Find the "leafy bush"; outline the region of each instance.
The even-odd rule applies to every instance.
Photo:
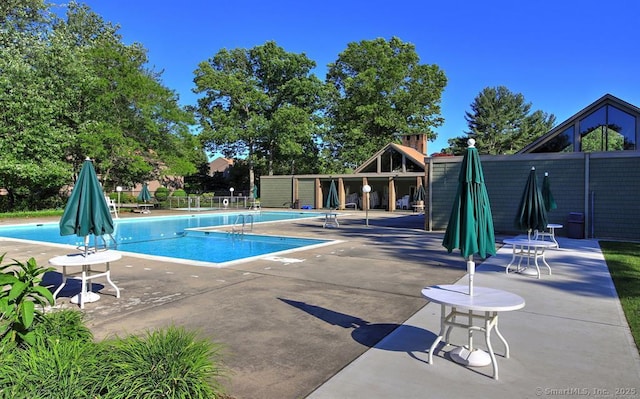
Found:
[[[71,399],[176,398],[218,398],[222,389],[218,379],[224,375],[220,364],[219,345],[205,340],[197,340],[195,334],[173,326],[163,331],[148,332],[144,339],[134,336],[95,343],[91,331],[84,325],[84,314],[76,310],[62,310],[44,314],[44,305],[55,303],[51,292],[40,284],[43,275],[54,268],[41,268],[32,257],[25,264],[16,260],[0,267],[0,287],[4,287],[0,295],[0,398],[56,399],[67,398]],[[43,311],[36,309],[36,304],[42,305]],[[4,259],[4,253],[0,258],[0,265]]]
[[[185,191],[186,190],[180,189],[176,189],[172,194],[173,197],[186,197],[187,195]]]
[[[59,399],[63,398],[76,399],[87,399],[100,397],[99,390],[104,375],[102,370],[104,357],[99,352],[102,348],[91,341],[64,339],[43,336],[35,340],[34,344],[4,354],[0,360],[0,398],[39,399]]]
[[[106,348],[103,352],[108,357],[103,361],[108,369],[104,379],[104,398],[214,398],[221,389],[217,379],[224,374],[218,364],[220,346],[209,341],[196,339],[195,333],[176,327],[170,327],[165,330],[150,332],[143,338],[135,336],[103,342]]]
[[[93,335],[90,329],[84,323],[85,314],[78,310],[64,309],[46,313],[40,322],[35,323],[34,329],[34,333],[37,339],[48,337],[52,337],[59,340],[63,340],[84,341],[89,342],[93,341]]]
[[[137,196],[131,194],[127,192],[121,192],[119,197],[121,197],[118,199],[118,194],[117,192],[115,193],[111,193],[109,194],[109,198],[113,200],[118,205],[118,201],[123,204],[132,203],[133,203],[137,202]]]
[[[76,310],[62,310],[44,314],[41,320],[34,323],[34,340],[32,344],[20,347],[7,345],[0,359],[0,398],[79,398],[96,398],[101,380],[102,357],[99,352],[100,348],[93,341],[93,334],[84,324],[84,314]]]
[[[4,287],[0,293],[0,343],[8,342],[35,344],[35,336],[33,331],[34,323],[42,320],[44,308],[47,304],[54,305],[53,295],[47,288],[40,285],[44,273],[55,269],[39,267],[34,258],[30,258],[25,264],[14,259],[12,263],[0,266],[0,287]],[[1,265],[6,254],[0,257],[0,265]],[[36,309],[36,304],[42,306],[42,310]]]
[[[157,201],[161,202],[166,201],[169,195],[169,190],[165,187],[160,187],[155,191],[154,195]]]
[[[0,353],[0,399],[57,399],[64,398],[73,399],[176,398],[224,398],[223,390],[218,380],[223,374],[220,364],[219,345],[203,340],[197,340],[195,334],[176,327],[149,333],[143,338],[134,336],[112,339],[97,343],[93,341],[91,331],[85,327],[83,314],[76,310],[64,310],[48,313],[35,327],[35,339],[33,344],[20,346],[8,341]]]

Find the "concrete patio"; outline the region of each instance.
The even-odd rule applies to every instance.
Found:
[[[441,350],[431,366],[425,363],[428,349],[438,330],[439,307],[423,300],[419,290],[429,285],[454,283],[465,277],[465,263],[458,253],[448,254],[441,244],[443,234],[421,231],[424,216],[409,212],[369,212],[369,227],[364,225],[364,212],[355,211],[340,216],[340,227],[322,229],[322,219],[254,225],[254,233],[337,239],[337,244],[219,268],[195,266],[128,256],[112,264],[112,277],[121,290],[121,298],[116,299],[110,286],[96,279],[93,290],[102,288],[100,301],[86,305],[84,312],[96,338],[139,333],[173,324],[196,330],[204,337],[224,345],[224,362],[231,372],[224,384],[233,398],[348,398],[489,397],[501,398],[555,396],[561,388],[603,389],[615,394],[617,389],[640,389],[640,361],[596,241],[560,239],[561,249],[547,253],[554,274],[538,280],[519,275],[504,275],[504,267],[511,255],[502,250],[479,266],[475,284],[508,290],[523,296],[527,303],[523,310],[501,314],[500,329],[511,345],[511,359],[498,358],[500,381],[491,380],[491,367],[468,369],[451,362]],[[33,256],[43,266],[50,258],[70,251],[63,248],[2,239],[1,244],[8,257],[23,260]],[[65,289],[58,303],[62,307],[78,307],[68,302],[74,291]],[[60,273],[47,275],[47,284],[59,284]],[[2,219],[0,226],[16,222]],[[151,217],[169,213],[153,211]],[[498,354],[502,345],[495,344]]]

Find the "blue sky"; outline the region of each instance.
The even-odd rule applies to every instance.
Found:
[[[640,4],[637,0],[540,0],[527,2],[507,0],[463,1],[429,1],[423,0],[369,1],[327,0],[321,2],[296,0],[244,1],[188,0],[89,0],[84,2],[107,21],[121,26],[120,32],[125,43],[139,42],[147,49],[151,68],[162,72],[163,85],[177,92],[183,105],[194,104],[197,97],[193,92],[193,73],[199,62],[206,61],[221,49],[251,48],[272,40],[289,52],[305,54],[317,63],[314,73],[324,81],[327,64],[333,62],[349,43],[395,36],[415,46],[421,63],[439,65],[448,78],[441,105],[445,124],[437,129],[439,139],[428,144],[429,155],[447,146],[447,138],[461,136],[468,128],[464,116],[476,96],[486,87],[505,86],[514,93],[522,93],[533,109],[555,114],[558,124],[607,93],[640,107],[640,31],[637,27]]]

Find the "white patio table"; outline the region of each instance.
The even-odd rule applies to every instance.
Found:
[[[71,298],[71,303],[78,303],[83,310],[85,303],[98,301],[100,297],[98,294],[91,291],[91,280],[100,277],[106,277],[107,282],[116,290],[116,297],[119,298],[120,294],[119,288],[114,284],[110,277],[110,262],[121,259],[121,254],[115,251],[109,250],[89,253],[86,256],[82,253],[77,253],[50,258],[49,263],[54,266],[62,266],[62,283],[53,294],[54,300],[58,294],[66,284],[68,278],[81,279],[81,293]],[[91,266],[104,263],[106,266],[104,270],[94,270]],[[67,268],[80,268],[80,270],[75,270],[69,273]]]
[[[326,212],[324,213],[325,217],[323,225],[323,229],[329,226],[339,227],[338,216],[339,215],[335,212]]]
[[[550,248],[554,248],[556,244],[553,242],[541,240],[530,239],[522,237],[524,238],[516,238],[504,239],[502,243],[512,246],[512,259],[506,267],[506,273],[508,274],[510,269],[518,257],[519,259],[516,267],[516,271],[523,274],[536,275],[539,280],[541,278],[540,270],[538,262],[538,259],[541,259],[543,263],[547,268],[550,276],[552,273],[551,268],[545,258],[545,249]],[[522,268],[522,261],[526,258],[527,260],[527,266]],[[530,261],[532,258],[535,268],[535,272],[530,266]]]
[[[509,345],[498,329],[498,312],[518,310],[525,306],[525,300],[518,295],[505,291],[483,287],[474,287],[474,295],[468,295],[469,287],[465,285],[439,285],[427,287],[422,290],[422,295],[430,301],[441,305],[440,330],[436,339],[432,344],[429,351],[429,364],[433,364],[433,354],[436,347],[444,338],[445,346],[450,344],[449,337],[451,329],[455,327],[467,329],[469,336],[469,348],[462,347],[454,349],[452,355],[454,361],[474,367],[489,364],[484,362],[477,364],[467,361],[473,352],[480,350],[472,348],[472,335],[474,331],[484,332],[486,345],[489,351],[490,362],[493,366],[493,378],[498,380],[498,367],[494,351],[491,342],[491,332],[494,328],[496,333],[505,346],[505,358],[509,358],[510,354]],[[457,320],[457,316],[466,316],[468,321],[464,323]],[[480,325],[473,323],[474,319],[480,319],[484,322]],[[466,309],[468,312],[460,312],[457,308]],[[447,307],[452,309],[447,313]]]
[[[559,244],[555,237],[555,229],[559,229],[563,228],[563,224],[555,224],[551,223],[546,226],[548,230],[548,231],[536,231],[534,238],[534,239],[538,240],[545,240],[545,237],[549,237],[555,244],[555,248],[559,248]]]

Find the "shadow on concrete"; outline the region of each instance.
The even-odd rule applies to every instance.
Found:
[[[352,328],[351,337],[357,342],[365,346],[390,351],[405,352],[411,355],[414,352],[426,352],[436,337],[434,333],[418,327],[393,323],[371,323],[358,317],[303,302],[282,298],[277,298],[285,303],[309,314],[327,323],[345,328]],[[402,339],[386,340],[382,339],[394,331],[402,336]]]
[[[62,273],[51,271],[45,273],[42,278],[40,285],[46,287],[53,293],[62,283]],[[64,287],[57,295],[58,298],[63,297],[72,297],[79,294],[81,291],[81,281],[74,278],[68,278]],[[97,293],[105,287],[105,285],[99,283],[91,282],[91,291]]]

